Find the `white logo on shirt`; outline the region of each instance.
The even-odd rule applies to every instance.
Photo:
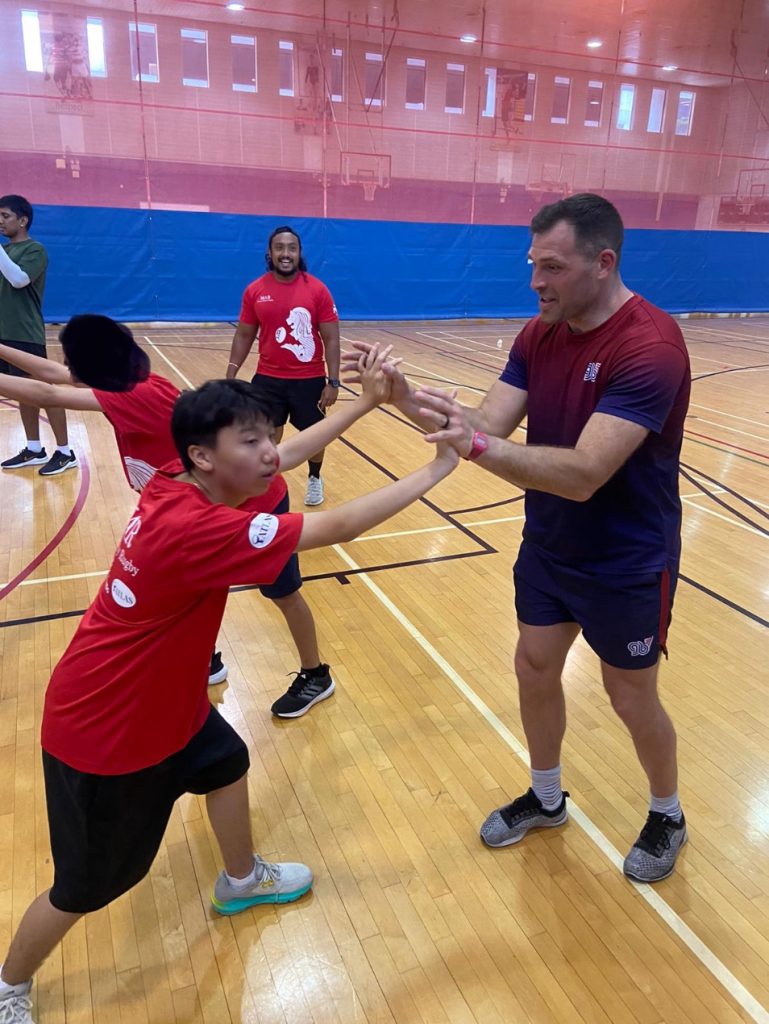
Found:
[[[257,298],[257,303],[269,302],[273,302],[272,296],[268,294],[262,294]]]
[[[154,467],[142,460],[136,459],[126,456],[124,462],[131,487],[140,493],[147,485],[156,471]]]
[[[289,313],[286,319],[291,335],[297,343],[284,343],[287,333],[285,327],[279,327],[275,333],[275,340],[285,350],[292,352],[300,363],[310,363],[315,354],[315,343],[312,327],[312,318],[309,310],[304,307],[299,306],[293,308]]]
[[[138,516],[134,516],[129,522],[123,536],[123,540],[126,548],[130,548],[141,527],[141,518]]]
[[[252,546],[257,549],[267,547],[272,541],[277,533],[279,522],[276,516],[269,514],[261,513],[254,516],[249,527],[249,540]]]
[[[596,382],[601,363],[599,362],[590,362],[586,368],[583,380],[589,382]]]
[[[132,608],[136,603],[136,598],[134,594],[127,585],[118,579],[113,579],[111,585],[111,595],[114,601],[120,606],[124,608]]]

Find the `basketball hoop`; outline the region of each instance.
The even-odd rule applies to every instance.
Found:
[[[378,183],[373,180],[362,180],[361,184],[363,188],[364,196],[365,201],[370,202],[374,200],[375,195]]]

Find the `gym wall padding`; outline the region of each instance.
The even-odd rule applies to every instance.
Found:
[[[250,215],[138,210],[106,207],[38,206],[32,235],[46,245],[51,260],[43,314],[49,322],[60,323],[79,311],[101,312],[125,321],[236,321],[244,286],[263,272],[266,239],[281,218]],[[476,225],[340,219],[287,219],[301,235],[309,270],[330,286],[343,320],[385,320],[528,317],[537,311],[525,257],[531,236],[524,226]],[[626,284],[670,313],[760,311],[769,309],[766,268],[769,263],[769,234],[756,232],[628,229],[621,265]]]

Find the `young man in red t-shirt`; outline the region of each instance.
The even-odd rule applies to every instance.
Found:
[[[31,380],[0,374],[0,395],[53,408],[102,412],[112,425],[128,482],[139,493],[159,468],[177,456],[170,428],[171,412],[180,392],[169,380],[150,372],[150,361],[126,327],[105,316],[86,314],[73,317],[59,334],[66,365],[0,345],[0,355],[30,375]],[[259,587],[262,594],[272,600],[284,615],[300,658],[300,669],[285,694],[273,703],[272,712],[280,717],[298,717],[334,692],[335,685],[328,665],[321,662],[313,614],[300,591],[302,583],[297,556],[292,556],[275,582]],[[278,473],[266,493],[253,501],[253,511],[278,513],[289,512],[288,491],[284,478]],[[208,680],[212,685],[223,682],[228,676],[219,651],[213,653]]]
[[[251,513],[247,501],[264,493],[280,468],[266,402],[243,381],[212,381],[179,397],[171,425],[181,460],[157,472],[142,493],[106,579],[52,675],[46,695],[41,736],[54,873],[53,888],[39,895],[26,911],[0,971],[0,1017],[31,1023],[29,994],[34,971],[82,915],[109,904],[144,878],[154,860],[176,799],[186,791],[206,795],[209,818],[224,860],[224,869],[215,882],[212,904],[219,913],[233,914],[259,904],[289,902],[302,896],[312,886],[312,871],[302,863],[269,864],[253,853],[247,789],[248,751],[239,736],[208,702],[206,679],[207,658],[221,623],[229,585],[273,581],[293,552],[348,541],[406,507],[451,473],[459,458],[452,447],[440,446],[432,463],[377,491],[315,515]],[[386,397],[389,386],[380,368],[388,352],[373,351],[362,360],[362,394],[336,415],[291,438],[282,448],[286,461],[294,465],[336,437]]]
[[[290,226],[279,226],[270,235],[266,257],[268,272],[247,286],[243,295],[239,320],[232,343],[226,377],[235,377],[248,355],[258,334],[259,357],[252,382],[260,388],[271,403],[278,441],[287,420],[299,431],[323,418],[326,410],[337,401],[339,386],[340,336],[337,310],[328,288],[318,279],[308,273],[299,235]],[[305,505],[318,506],[325,499],[321,470],[324,453],[322,449],[310,457]]]

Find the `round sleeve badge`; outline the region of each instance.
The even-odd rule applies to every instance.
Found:
[[[249,540],[252,546],[257,549],[263,548],[269,545],[272,541],[277,533],[279,522],[277,517],[273,515],[264,513],[259,513],[253,517],[249,526]]]

